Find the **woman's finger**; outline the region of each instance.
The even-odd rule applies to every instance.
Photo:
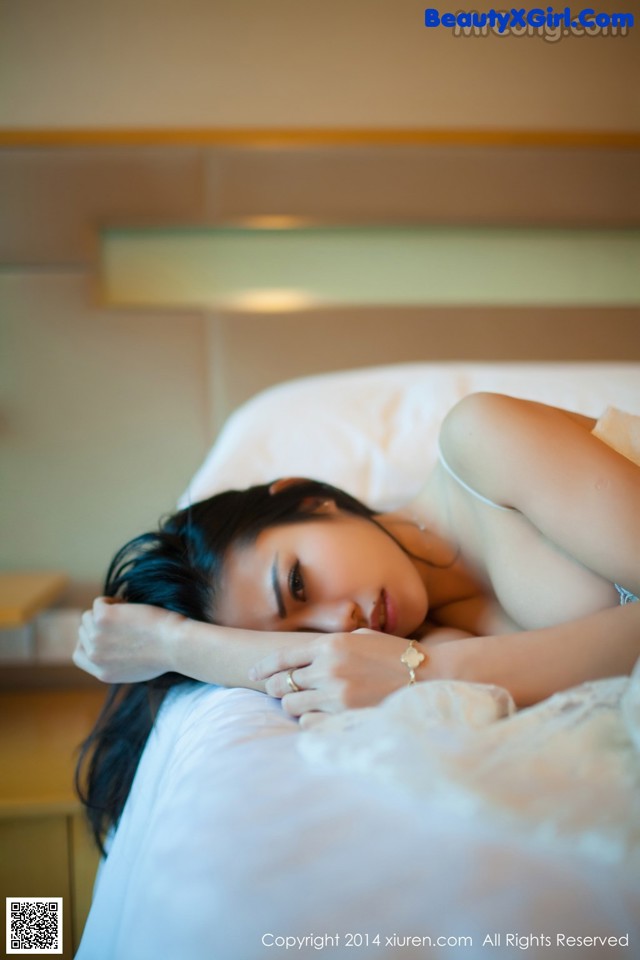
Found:
[[[260,660],[249,671],[249,679],[253,681],[266,679],[278,673],[292,669],[307,666],[313,661],[313,652],[310,644],[302,647],[282,648],[272,652]]]
[[[93,609],[98,610],[105,606],[117,604],[120,604],[124,602],[121,598],[117,597],[105,596],[101,596],[94,599]]]
[[[306,730],[311,728],[321,722],[328,714],[316,710],[312,710],[299,716],[299,724],[301,729]]]
[[[266,692],[271,696],[277,698],[281,698],[290,693],[298,692],[305,690],[313,689],[313,685],[310,681],[310,670],[308,666],[301,668],[294,668],[276,673],[267,678],[265,685]]]
[[[92,662],[79,645],[73,653],[72,656],[73,663],[82,670],[102,680],[99,668]]]
[[[282,706],[284,711],[289,715],[295,717],[299,717],[304,714],[318,711],[320,706],[320,696],[318,691],[312,690],[295,693],[288,693],[282,699]]]

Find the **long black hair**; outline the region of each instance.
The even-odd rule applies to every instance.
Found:
[[[340,510],[373,520],[375,512],[349,494],[328,484],[311,480],[298,480],[272,494],[269,483],[242,490],[230,490],[194,504],[166,518],[156,531],[143,534],[125,544],[112,559],[105,581],[104,594],[128,602],[155,605],[198,621],[215,623],[217,595],[227,552],[231,546],[252,543],[262,530],[275,526],[327,517],[314,511],[323,501],[332,500]],[[112,685],[94,728],[81,746],[75,777],[76,789],[85,808],[96,843],[104,856],[104,837],[119,821],[143,751],[167,690],[190,679],[178,673],[168,673],[144,682]]]

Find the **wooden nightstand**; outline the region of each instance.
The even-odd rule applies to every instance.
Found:
[[[68,576],[59,572],[12,572],[0,572],[0,628],[20,628],[30,623],[38,612],[52,605],[60,598],[68,584]]]
[[[0,847],[0,892],[4,909],[5,897],[63,897],[63,957],[71,959],[78,946],[91,901],[94,880],[99,857],[88,831],[80,803],[74,792],[73,779],[78,744],[87,736],[99,712],[105,693],[104,689],[4,691],[0,697]]]
[[[42,650],[43,621],[50,617],[70,617],[64,628],[76,631],[75,616],[79,622],[80,610],[50,609],[62,598],[68,584],[68,576],[60,572],[0,572],[0,689],[70,687],[88,686],[105,690],[98,681],[74,666],[71,659],[72,649],[59,651]]]
[[[77,949],[90,904],[94,879],[99,857],[91,839],[73,787],[73,776],[78,746],[91,729],[104,699],[106,687],[96,689],[4,690],[0,693],[0,855],[0,892],[4,909],[6,896],[63,897],[63,957],[71,959]]]

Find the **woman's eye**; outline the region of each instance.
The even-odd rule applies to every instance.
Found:
[[[305,592],[304,581],[301,570],[299,561],[296,561],[289,573],[289,589],[292,597],[299,601],[305,601]]]

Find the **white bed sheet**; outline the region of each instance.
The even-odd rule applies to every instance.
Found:
[[[80,953],[80,960],[254,960],[267,957],[396,958],[485,957],[493,952],[482,945],[487,936],[503,935],[499,957],[520,956],[522,948],[507,949],[506,935],[551,937],[551,945],[530,946],[528,956],[551,958],[582,955],[555,944],[557,934],[584,936],[640,936],[633,880],[623,870],[552,852],[508,831],[496,830],[425,795],[420,802],[402,792],[340,769],[333,772],[306,765],[299,751],[297,725],[283,714],[276,703],[260,693],[195,686],[174,696],[166,706],[146,751],[131,795],[102,873]],[[264,945],[264,936],[323,937],[338,934],[341,941],[320,951],[309,943],[301,949]],[[432,937],[433,948],[386,941],[386,937]],[[472,946],[436,945],[437,937],[472,937]],[[349,934],[369,934],[370,947],[348,947]],[[592,956],[634,956],[625,947]]]
[[[305,755],[296,723],[282,713],[279,703],[257,693],[193,684],[170,695],[150,739],[108,857],[99,877],[78,960],[253,960],[284,957],[381,958],[517,957],[524,952],[535,958],[635,956],[640,948],[640,879],[633,863],[611,863],[538,840],[529,832],[453,806],[444,795],[416,794],[343,763],[320,765]],[[235,414],[183,499],[195,499],[231,485],[240,486],[288,474],[321,476],[381,505],[413,493],[434,455],[434,441],[441,418],[460,395],[475,389],[495,389],[598,415],[608,402],[640,414],[640,368],[636,365],[486,365],[448,364],[385,368],[312,379],[276,388]],[[556,935],[629,937],[629,946],[570,948],[557,943]],[[472,937],[472,945],[436,944],[436,937]],[[284,946],[275,937],[310,938]],[[432,947],[405,940],[432,937]],[[369,945],[352,940],[347,935],[369,936]]]

